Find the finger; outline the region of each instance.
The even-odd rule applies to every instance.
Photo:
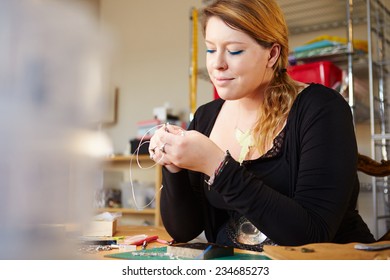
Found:
[[[168,165],[172,165],[172,162],[168,159],[167,155],[160,152],[156,152],[156,153],[153,158],[153,159],[157,164],[165,166]]]
[[[159,148],[160,152],[164,154],[166,153],[166,150],[165,150],[167,143],[163,143]]]
[[[185,130],[181,127],[173,125],[168,124],[167,127],[167,132],[172,133],[170,134],[181,135],[183,136],[185,134]]]
[[[167,145],[174,146],[180,143],[181,140],[185,140],[180,138],[186,134],[186,132],[183,132],[178,130],[173,133],[171,133],[165,132],[160,135],[160,139],[161,143],[166,143]]]
[[[167,144],[163,142],[160,142],[160,144],[156,145],[154,148],[149,150],[150,156],[150,158],[154,160],[156,162],[161,160],[159,159],[161,159],[166,156],[166,152]]]
[[[149,148],[149,154],[151,159],[153,159],[155,155],[156,149],[157,147],[156,146],[152,148]]]

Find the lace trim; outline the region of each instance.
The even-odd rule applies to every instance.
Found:
[[[263,155],[259,158],[270,158],[278,156],[280,153],[284,142],[285,134],[285,128],[283,128],[283,130],[277,135],[273,141],[273,145],[271,149],[269,150]]]

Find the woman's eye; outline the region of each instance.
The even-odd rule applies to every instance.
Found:
[[[244,52],[242,51],[244,50],[240,50],[238,51],[227,51],[232,55],[238,55]]]
[[[209,54],[215,53],[215,50],[207,49],[207,53],[211,53]]]

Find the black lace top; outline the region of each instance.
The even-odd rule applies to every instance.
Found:
[[[281,131],[275,138],[273,141],[273,145],[270,150],[268,150],[265,154],[260,157],[262,158],[271,158],[277,156],[280,152],[284,141],[285,133],[285,126]]]
[[[242,249],[256,251],[262,251],[265,244],[270,245],[277,245],[270,238],[264,235],[264,234],[242,215],[226,206],[228,210],[229,218],[228,220],[220,229],[217,236],[217,243]],[[266,159],[275,158],[279,156],[282,150],[285,134],[285,126],[273,141],[273,145],[265,154],[260,157],[259,161]],[[251,160],[247,160],[242,163],[247,166],[251,163]],[[214,197],[209,195],[210,203],[213,204]]]

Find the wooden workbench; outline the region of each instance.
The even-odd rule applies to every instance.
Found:
[[[248,251],[244,253],[259,254],[264,255],[274,260],[359,260],[390,259],[390,249],[378,251],[365,251],[353,249],[356,243],[343,244],[324,243],[317,243],[301,246],[278,246],[264,245],[264,252],[260,253]],[[118,228],[115,236],[131,236],[143,234],[150,236],[158,235],[159,239],[170,241],[172,239],[163,227],[145,226],[123,226]],[[92,259],[111,259],[104,256],[110,253],[115,253],[115,249],[108,252],[100,252],[85,257]],[[167,246],[156,242],[154,242],[149,244],[147,248]],[[390,244],[390,241],[383,241],[378,244]],[[138,246],[137,250],[141,250],[141,246]],[[237,250],[237,252],[244,252],[241,250]]]

